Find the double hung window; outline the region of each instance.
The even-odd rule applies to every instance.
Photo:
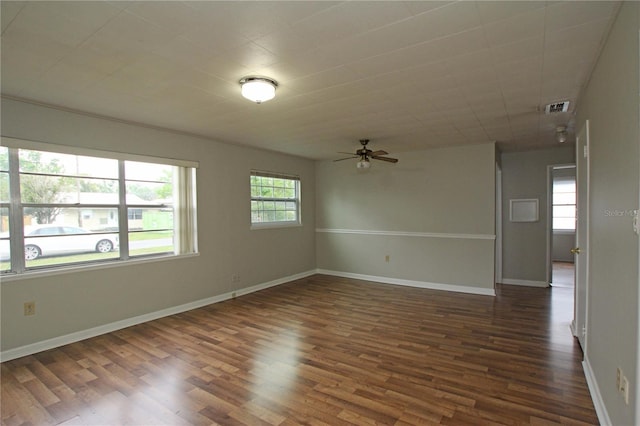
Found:
[[[252,226],[300,224],[300,177],[267,172],[256,171],[252,171],[250,176],[251,198],[251,220]]]
[[[575,177],[561,177],[553,179],[553,231],[575,231],[576,219],[576,182]]]
[[[108,261],[121,261],[143,256],[196,253],[195,214],[195,173],[196,163],[105,152],[3,139],[4,146],[0,147],[0,272],[20,273],[33,269]]]

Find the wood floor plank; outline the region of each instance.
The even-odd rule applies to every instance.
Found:
[[[501,425],[598,424],[581,365],[581,350],[569,330],[573,301],[571,288],[531,288],[499,285],[496,297],[443,292],[317,275],[241,297],[132,327],[2,364],[2,425],[144,425],[148,424],[237,425],[429,425],[438,424]]]

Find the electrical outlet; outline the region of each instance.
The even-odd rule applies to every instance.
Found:
[[[385,262],[387,262],[387,264],[390,260],[390,255],[385,255]]]
[[[621,380],[621,391],[623,395],[625,403],[628,405],[629,403],[629,384],[628,379],[624,375]]]
[[[232,277],[232,282],[234,283],[238,283],[240,282],[240,278],[239,274],[233,274]]]
[[[31,301],[33,302],[25,302],[24,305],[24,315],[27,316],[35,315],[35,302]]]

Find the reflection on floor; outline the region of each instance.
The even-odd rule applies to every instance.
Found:
[[[553,262],[552,281],[552,286],[557,287],[574,287],[574,280],[575,268],[573,263],[565,262]]]
[[[567,287],[541,288],[497,284],[495,297],[389,285],[323,275],[315,275],[257,292],[2,363],[0,421],[4,425],[126,425],[170,424],[183,426],[204,424],[263,425],[325,424],[336,425],[434,425],[591,425],[599,423],[583,372],[581,351],[568,326],[572,316],[573,290]]]

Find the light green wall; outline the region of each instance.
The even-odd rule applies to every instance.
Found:
[[[494,287],[494,238],[473,239],[474,236],[493,236],[495,232],[495,151],[494,143],[471,146],[435,149],[396,155],[400,161],[394,165],[375,161],[369,171],[363,172],[357,170],[354,161],[330,162],[318,162],[316,170],[317,204],[317,229],[364,231],[359,233],[318,232],[317,237],[317,268],[343,272],[431,283],[490,289]],[[442,238],[455,233],[456,238]],[[384,261],[389,254],[389,262]]]
[[[506,153],[502,154],[503,226],[503,281],[518,280],[540,283],[548,283],[546,274],[547,268],[547,196],[548,190],[547,169],[549,165],[574,163],[574,146],[562,146],[555,148],[523,152]],[[539,220],[535,222],[510,222],[510,199],[539,199]]]
[[[638,275],[639,241],[632,229],[632,216],[627,211],[639,208],[640,175],[639,86],[640,71],[639,56],[640,3],[624,1],[579,106],[576,128],[580,129],[588,118],[590,125],[590,197],[589,220],[590,244],[587,320],[588,335],[585,354],[596,380],[598,388],[612,424],[640,424],[640,416],[635,405],[638,397],[637,368],[639,359],[638,294],[639,279]],[[616,389],[616,367],[621,367],[631,383],[630,405],[626,405]],[[610,212],[623,212],[619,216]]]
[[[2,136],[97,149],[198,161],[198,202],[199,256],[149,263],[15,280],[4,280],[1,285],[2,351],[8,350],[48,339],[211,297],[315,269],[315,167],[313,161],[271,152],[219,143],[213,141],[76,114],[5,99],[2,103]],[[249,173],[252,168],[300,175],[303,189],[302,217],[304,222],[302,227],[250,230],[249,193]],[[36,316],[25,317],[22,311],[25,301],[36,301]],[[240,276],[240,283],[231,283],[234,273]]]

